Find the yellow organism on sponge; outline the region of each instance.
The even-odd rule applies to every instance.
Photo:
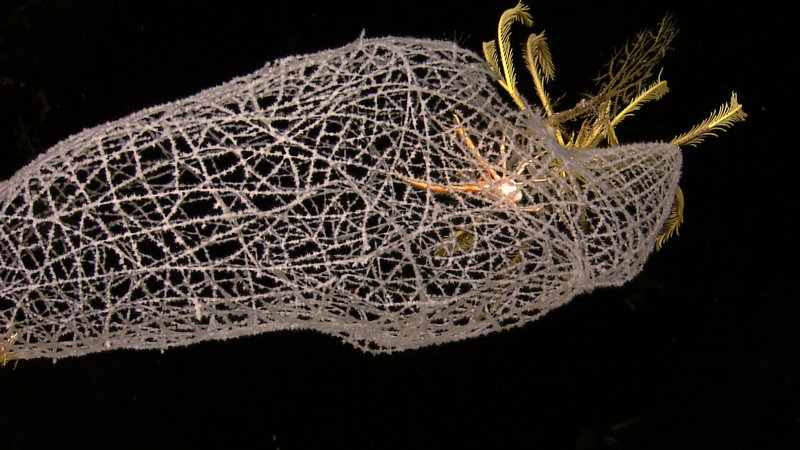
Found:
[[[522,55],[540,101],[544,118],[548,126],[552,128],[559,143],[568,148],[595,148],[604,141],[611,146],[620,145],[614,129],[620,122],[634,113],[645,103],[660,99],[668,92],[667,81],[661,79],[660,72],[652,82],[657,64],[665,54],[677,32],[672,17],[667,14],[654,30],[643,31],[614,55],[604,74],[598,78],[597,92],[579,102],[576,106],[560,112],[555,112],[544,84],[555,77],[555,69],[544,33],[531,33],[524,44]],[[511,25],[517,22],[529,27],[534,24],[528,7],[520,2],[516,6],[503,12],[498,27],[498,39],[483,43],[483,55],[499,77],[497,81],[509,94],[517,106],[524,111],[526,107],[517,88],[510,37]],[[688,131],[673,138],[670,142],[679,147],[694,146],[702,142],[705,137],[713,136],[747,117],[735,93],[731,93],[731,99],[706,119]],[[660,249],[664,242],[676,233],[683,220],[684,195],[678,186],[670,215],[656,240],[656,249]],[[552,168],[562,176],[569,176],[556,165]]]
[[[10,349],[18,336],[18,332],[14,333],[14,334],[0,342],[0,367],[3,367],[7,364],[12,361],[14,362],[14,368],[15,368],[20,358],[14,355],[14,351]]]

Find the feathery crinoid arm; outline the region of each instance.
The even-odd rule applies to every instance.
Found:
[[[665,242],[674,234],[678,236],[678,228],[683,222],[684,218],[683,214],[684,210],[684,198],[682,190],[679,185],[675,194],[675,199],[670,214],[661,231],[656,239],[656,250],[660,250]]]
[[[555,75],[555,70],[551,55],[543,31],[541,34],[531,33],[528,38],[524,48],[523,56],[528,70],[532,77],[537,95],[541,102],[547,117],[552,116],[554,112],[548,95],[544,88],[544,83],[553,79]]]
[[[673,138],[671,142],[679,147],[692,146],[699,144],[708,136],[717,136],[718,132],[724,131],[736,123],[744,120],[748,116],[743,110],[742,105],[738,103],[737,95],[734,91],[731,96],[731,100],[727,103],[723,104],[716,112],[712,112],[710,116],[687,132]]]
[[[483,43],[483,48],[484,56],[490,64],[492,68],[500,77],[498,81],[503,88],[509,93],[518,107],[523,110],[526,108],[521,98],[516,86],[516,74],[512,59],[510,43],[510,35],[511,27],[515,22],[519,22],[526,26],[532,26],[532,19],[527,5],[525,5],[520,1],[516,6],[505,11],[501,16],[498,26],[498,37],[496,41],[488,41]],[[499,52],[495,49],[499,47]]]

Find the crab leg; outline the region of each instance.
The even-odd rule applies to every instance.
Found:
[[[455,114],[452,114],[457,124],[457,125],[454,129],[459,136],[463,138],[468,148],[473,151],[472,155],[491,176],[492,180],[486,180],[483,174],[480,175],[487,186],[492,181],[496,181],[501,178],[494,169],[491,168],[489,164],[485,161],[474,143],[469,136],[464,130],[459,117]]]
[[[423,182],[410,179],[403,176],[399,171],[395,170],[394,173],[404,181],[419,189],[429,189],[436,194],[446,194],[452,192],[453,189],[465,192],[480,192],[485,189],[477,185],[453,185],[449,187],[445,187],[440,185],[430,184]]]

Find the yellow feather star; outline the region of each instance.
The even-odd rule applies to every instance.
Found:
[[[671,17],[667,14],[654,31],[643,31],[613,56],[604,75],[597,80],[600,84],[597,94],[581,100],[575,107],[559,112],[554,111],[543,83],[553,78],[555,70],[544,32],[530,34],[523,49],[523,57],[526,66],[533,79],[534,87],[542,105],[547,123],[553,128],[560,143],[569,148],[586,148],[598,146],[605,138],[609,145],[619,145],[615,129],[621,121],[637,112],[644,103],[661,99],[670,89],[659,73],[655,81],[647,85],[657,64],[665,54],[677,32]],[[518,22],[531,27],[533,23],[528,7],[521,3],[503,13],[498,24],[498,39],[483,43],[484,56],[499,77],[498,81],[522,111],[525,105],[516,86],[516,76],[511,54],[510,35],[512,23]],[[747,117],[738,101],[736,94],[732,93],[731,100],[689,131],[675,137],[671,143],[679,147],[695,146],[709,136],[714,136]],[[674,234],[678,235],[678,228],[683,222],[684,198],[682,190],[678,186],[670,215],[656,240],[656,250]],[[577,133],[568,131],[567,124],[582,119],[577,127]],[[559,170],[557,163],[553,168],[557,176],[564,177],[571,175]]]

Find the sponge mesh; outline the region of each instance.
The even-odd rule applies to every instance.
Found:
[[[593,287],[624,284],[640,271],[669,212],[680,172],[681,154],[675,145],[658,143],[572,151],[559,146],[536,113],[521,112],[503,94],[481,57],[448,42],[390,37],[358,40],[341,48],[279,60],[249,75],[186,98],[83,131],[57,144],[0,186],[0,331],[7,336],[19,331],[15,351],[21,358],[74,356],[114,348],[161,348],[283,329],[312,329],[339,337],[367,351],[388,352],[463,339],[526,323]],[[501,188],[514,187],[523,195],[514,201]]]

